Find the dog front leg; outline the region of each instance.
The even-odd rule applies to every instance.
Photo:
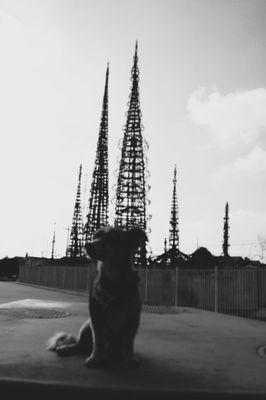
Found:
[[[135,321],[131,321],[126,327],[124,334],[124,363],[130,367],[134,368],[139,366],[139,362],[138,361],[134,355],[134,343],[136,334],[138,330],[139,324],[139,319],[138,317]]]
[[[85,365],[88,367],[97,367],[102,365],[104,360],[103,353],[103,330],[101,324],[98,325],[94,323],[93,325],[93,322],[91,326],[92,330],[93,344],[93,349],[91,354],[85,361]]]

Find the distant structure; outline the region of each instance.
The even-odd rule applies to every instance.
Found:
[[[108,63],[106,74],[105,86],[103,100],[101,118],[99,135],[98,139],[95,163],[93,174],[89,200],[87,220],[85,226],[84,233],[85,241],[91,241],[95,231],[101,227],[108,225],[108,205],[109,201],[108,178],[108,89],[109,69],[109,65]]]
[[[142,135],[143,127],[141,120],[142,115],[140,110],[139,91],[138,47],[138,43],[136,41],[133,67],[131,73],[131,79],[132,83],[128,110],[121,152],[121,156],[116,193],[115,218],[115,226],[123,228],[127,230],[133,227],[139,227],[147,232],[147,218],[148,220],[146,205],[147,205],[146,186],[146,160],[144,154],[144,146],[148,146],[144,140]],[[137,254],[134,260],[135,264],[146,265],[146,249],[143,249],[142,254]]]
[[[164,252],[167,252],[167,240],[165,237],[164,242]]]
[[[174,170],[173,187],[171,210],[170,222],[169,239],[169,247],[167,250],[167,241],[165,238],[164,245],[164,253],[160,255],[154,259],[155,263],[160,264],[164,266],[170,266],[172,267],[182,265],[187,261],[189,261],[190,257],[184,253],[179,250],[179,223],[178,208],[177,191],[176,187],[177,181],[177,169],[175,164]]]
[[[228,250],[230,245],[229,244],[229,206],[227,201],[225,209],[224,225],[223,242],[223,256],[228,258],[229,254]]]
[[[67,240],[66,249],[65,256],[68,257],[69,247],[70,231],[70,227],[68,227],[63,229],[67,230]]]
[[[51,259],[54,259],[55,257],[55,224],[54,226],[54,230],[52,242],[52,248],[51,255]]]
[[[67,252],[67,257],[76,258],[83,256],[83,225],[82,221],[81,202],[81,183],[82,169],[82,165],[80,165],[79,170],[78,183],[77,190],[76,199],[75,203],[71,229],[70,234],[70,240]]]
[[[259,245],[260,254],[258,256],[260,259],[262,264],[264,261],[264,253],[266,250],[266,238],[260,235],[258,235],[258,247]]]
[[[172,255],[173,257],[178,254],[179,246],[179,225],[178,208],[177,193],[176,189],[177,179],[177,171],[176,164],[174,169],[173,190],[172,198],[171,213],[170,223],[169,242],[169,250],[171,250],[173,254]]]

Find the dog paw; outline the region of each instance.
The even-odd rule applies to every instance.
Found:
[[[56,348],[56,352],[58,356],[67,356],[71,354],[72,352],[70,350],[68,345],[61,345]]]
[[[102,366],[103,364],[103,360],[100,358],[93,356],[88,357],[85,361],[85,366],[89,368],[97,368]]]

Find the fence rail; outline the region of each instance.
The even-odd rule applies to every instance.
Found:
[[[215,269],[207,270],[164,269],[148,269],[139,271],[141,296],[144,304],[159,306],[191,307],[254,319],[266,321],[266,270],[262,269],[251,270],[237,269]],[[87,266],[49,266],[45,265],[33,266],[26,265],[20,267],[19,281],[38,285],[82,292],[88,292],[91,288],[96,272],[96,267],[91,264]]]

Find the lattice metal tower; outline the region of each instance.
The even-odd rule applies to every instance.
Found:
[[[78,182],[76,198],[74,209],[72,224],[70,234],[70,241],[67,253],[67,256],[72,258],[83,257],[83,225],[82,221],[81,202],[81,183],[82,169],[82,165],[80,165],[79,170]]]
[[[136,41],[133,67],[131,73],[131,79],[132,83],[126,122],[124,129],[124,133],[121,152],[121,156],[116,193],[115,220],[115,226],[121,227],[127,230],[133,227],[139,227],[147,232],[147,212],[146,207],[147,203],[146,190],[146,159],[144,153],[144,149],[147,145],[142,136],[143,126],[141,122],[142,115],[140,110],[139,91],[138,47]],[[134,261],[139,264],[146,265],[146,249],[143,249],[142,253],[137,256]]]
[[[177,194],[176,190],[177,176],[177,171],[176,164],[174,169],[173,190],[172,200],[171,211],[170,225],[169,238],[169,250],[178,250],[179,248],[179,226],[178,207]]]
[[[223,255],[228,258],[229,254],[228,250],[230,245],[229,244],[229,206],[227,201],[225,209],[224,226],[223,244]]]
[[[103,100],[99,135],[98,139],[96,156],[89,201],[87,219],[84,232],[85,241],[91,241],[95,231],[101,227],[108,225],[108,205],[109,201],[108,178],[108,89],[109,69],[109,65],[108,63],[106,74],[105,86]]]
[[[167,240],[165,239],[164,253],[155,258],[154,261],[164,267],[172,267],[183,266],[186,262],[190,260],[190,256],[184,253],[179,250],[179,226],[178,205],[176,185],[177,183],[177,169],[175,164],[174,170],[173,187],[171,210],[170,222],[169,239],[169,245],[167,250]]]

